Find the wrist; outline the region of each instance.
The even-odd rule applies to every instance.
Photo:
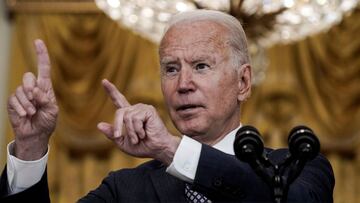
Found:
[[[48,147],[48,141],[46,140],[19,140],[15,139],[13,155],[19,159],[25,161],[32,161],[40,159],[47,153]]]
[[[173,160],[175,153],[179,145],[181,140],[179,137],[169,134],[170,139],[169,140],[169,141],[165,146],[161,153],[159,153],[159,158],[157,159],[166,165],[166,166],[170,165]]]

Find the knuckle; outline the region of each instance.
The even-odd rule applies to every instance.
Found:
[[[123,114],[124,112],[124,110],[122,109],[117,109],[115,113],[116,116],[119,116]]]
[[[142,121],[143,115],[137,114],[133,116],[133,120],[137,122],[139,122],[141,119]]]
[[[53,110],[54,108],[54,112],[56,115],[59,111],[59,107],[56,105],[54,105]]]
[[[147,108],[151,110],[152,111],[156,111],[155,107],[152,105],[147,105]]]
[[[32,72],[26,72],[23,77],[24,78],[32,78],[33,74]]]
[[[24,102],[23,100],[23,107],[26,109],[33,107],[32,106],[29,102],[25,100]]]
[[[133,119],[129,116],[125,116],[124,119],[125,124],[126,123],[130,123],[132,120]],[[128,126],[130,125],[125,125]]]
[[[155,107],[151,105],[147,105],[147,107],[148,111],[152,114],[155,114],[157,111]]]
[[[23,89],[22,86],[18,86],[16,89],[16,94],[20,94],[21,93]]]
[[[125,112],[124,116],[123,120],[124,118],[124,121],[128,123],[129,122],[131,122],[132,118],[130,114],[127,112]]]
[[[16,95],[12,94],[11,95],[8,99],[8,104],[13,105],[15,102],[16,97],[14,96]]]
[[[134,126],[137,128],[142,127],[142,122],[139,122],[139,120],[135,120],[134,122]],[[138,128],[137,130],[139,130]]]

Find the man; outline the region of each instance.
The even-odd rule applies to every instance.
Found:
[[[102,84],[117,108],[113,124],[101,122],[97,127],[123,151],[136,157],[149,157],[155,159],[133,169],[125,169],[113,172],[105,178],[99,187],[78,201],[81,202],[214,202],[218,201],[259,202],[272,202],[271,190],[252,170],[248,164],[239,161],[233,156],[234,152],[232,147],[236,132],[240,127],[240,105],[250,96],[251,82],[251,69],[244,32],[239,22],[234,18],[222,12],[199,10],[178,14],[171,20],[159,48],[162,91],[172,120],[176,127],[184,136],[180,138],[171,135],[153,107],[145,104],[131,105],[112,83],[104,79]],[[49,138],[54,129],[58,110],[50,79],[50,64],[45,45],[40,41],[36,41],[39,65],[38,78],[31,73],[25,73],[23,83],[9,99],[9,117],[15,133],[15,140],[9,147],[8,165],[2,176],[1,189],[1,197],[8,201],[30,200],[40,202],[49,202],[46,175],[47,149]],[[334,184],[333,172],[329,163],[324,157],[319,156],[306,165],[303,171],[289,188],[288,202],[332,202],[332,195]],[[270,160],[282,160],[287,151],[269,151]],[[34,175],[26,175],[24,171],[29,168]]]

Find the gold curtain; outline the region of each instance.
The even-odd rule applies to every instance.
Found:
[[[58,203],[74,202],[80,197],[97,186],[109,171],[137,165],[144,160],[135,159],[120,152],[95,129],[98,121],[112,121],[114,112],[114,108],[101,86],[101,78],[107,78],[114,83],[132,103],[142,102],[154,105],[159,111],[168,126],[176,133],[166,113],[160,91],[157,46],[127,30],[122,28],[100,13],[84,14],[64,13],[56,14],[36,13],[19,13],[13,18],[14,30],[11,55],[10,93],[21,83],[23,73],[27,71],[36,71],[36,61],[32,41],[37,38],[42,38],[47,45],[52,63],[52,78],[60,110],[59,121],[52,140],[48,167],[50,189],[53,202]],[[360,96],[359,92],[360,68],[359,60],[360,38],[357,36],[360,30],[360,11],[356,11],[339,25],[330,30],[327,34],[320,34],[290,45],[279,45],[267,50],[270,63],[263,83],[253,89],[253,94],[242,110],[242,123],[255,125],[263,134],[267,146],[277,147],[286,146],[287,133],[293,125],[305,124],[313,128],[321,140],[323,151],[330,159],[335,171],[336,179],[335,202],[355,203],[360,199],[359,170],[360,159],[358,153],[360,126]],[[8,140],[14,139],[9,129]]]
[[[58,124],[52,140],[48,169],[51,194],[53,202],[72,202],[96,187],[111,169],[116,169],[135,166],[144,160],[135,159],[116,150],[111,142],[95,128],[99,121],[112,121],[115,110],[111,101],[106,95],[101,85],[101,80],[106,77],[115,84],[131,103],[141,102],[153,105],[160,110],[160,114],[175,134],[176,132],[171,125],[163,105],[160,85],[157,52],[157,46],[122,28],[103,14],[96,14],[19,14],[15,16],[14,23],[15,28],[12,46],[10,93],[21,83],[22,74],[27,71],[37,72],[36,59],[33,44],[34,39],[39,38],[43,39],[48,47],[52,65],[51,73],[54,87],[60,110]],[[13,139],[13,135],[9,132],[8,140]]]
[[[352,15],[345,18],[342,22],[325,33],[313,36],[296,43],[285,45],[278,45],[266,50],[270,63],[266,73],[266,77],[262,84],[255,88],[252,96],[243,108],[243,121],[257,126],[262,133],[267,144],[274,147],[282,147],[287,146],[287,137],[291,128],[296,125],[304,124],[312,128],[320,138],[322,151],[331,161],[336,178],[335,197],[335,202],[354,203],[360,201],[360,156],[359,152],[360,124],[360,34],[360,10],[358,9]]]

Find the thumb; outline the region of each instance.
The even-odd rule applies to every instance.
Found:
[[[99,130],[100,131],[104,134],[105,134],[108,139],[113,140],[114,138],[114,134],[113,136],[114,132],[113,127],[111,124],[105,122],[102,122],[98,123],[97,127]]]

